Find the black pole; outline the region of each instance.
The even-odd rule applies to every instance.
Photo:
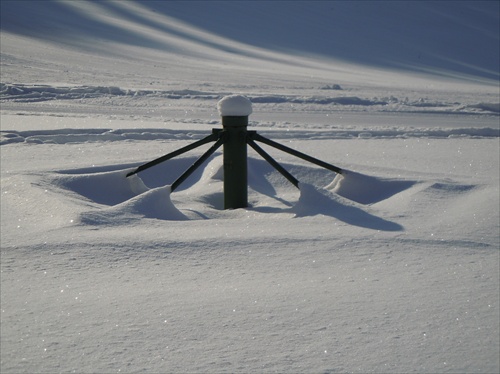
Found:
[[[223,116],[222,120],[225,136],[223,151],[224,185],[224,209],[232,209],[243,208],[248,206],[247,144],[247,136],[248,116]]]

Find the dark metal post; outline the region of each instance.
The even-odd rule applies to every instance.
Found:
[[[248,116],[222,116],[222,125],[226,134],[223,149],[224,187],[224,209],[233,209],[248,207],[247,143],[246,140],[247,136]]]

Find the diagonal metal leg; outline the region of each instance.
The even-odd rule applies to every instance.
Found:
[[[317,159],[306,154],[300,152],[276,142],[261,136],[257,133],[252,133],[251,136],[252,140],[256,140],[288,153],[312,163],[318,165],[322,167],[340,174],[344,171],[340,168]]]
[[[140,166],[136,169],[125,176],[128,177],[138,173],[158,164],[182,154],[198,147],[210,142],[215,141],[220,137],[220,132],[215,132],[210,135],[202,139],[184,147],[158,158]]]
[[[224,143],[224,138],[222,137],[217,140],[217,142],[213,145],[199,158],[176,180],[172,183],[171,188],[171,193],[185,180],[205,161]]]
[[[299,181],[293,176],[285,169],[275,160],[259,146],[251,139],[247,137],[247,143],[261,156],[269,163],[297,188],[299,188]]]

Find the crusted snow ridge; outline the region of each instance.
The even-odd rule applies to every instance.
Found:
[[[136,97],[146,96],[151,97],[157,97],[169,99],[179,99],[183,98],[192,99],[218,99],[221,95],[217,93],[186,89],[172,90],[158,90],[128,89],[115,86],[93,86],[89,85],[77,86],[64,86],[58,87],[47,85],[28,85],[22,84],[0,83],[0,100],[19,102],[31,102],[55,100],[65,100],[86,99],[112,96],[117,97],[121,96]]]
[[[0,131],[0,145],[4,145],[16,143],[43,144],[74,144],[108,142],[133,141],[174,140],[189,140],[200,139],[208,133],[204,130],[196,131],[192,130],[188,132],[178,130],[155,128],[142,129],[138,128],[122,129],[93,129],[68,129],[20,131],[12,130]],[[382,128],[348,129],[328,128],[323,130],[305,131],[289,131],[285,133],[279,131],[280,125],[275,125],[276,131],[269,130],[265,133],[274,139],[318,140],[339,139],[406,139],[415,138],[438,139],[471,138],[500,138],[500,130],[492,128]]]
[[[166,104],[164,100],[201,100],[206,101],[219,100],[225,115],[248,115],[252,113],[252,104],[273,106],[277,109],[285,105],[303,106],[309,109],[328,110],[342,109],[357,110],[373,110],[381,112],[406,112],[498,115],[500,111],[500,103],[483,101],[477,102],[446,101],[421,97],[399,97],[392,95],[385,97],[368,97],[357,95],[342,95],[336,96],[324,95],[325,90],[322,86],[316,90],[306,90],[307,94],[296,95],[291,93],[285,94],[253,93],[245,96],[239,95],[228,95],[220,91],[208,91],[180,88],[169,90],[129,89],[117,86],[94,86],[90,85],[72,86],[32,85],[15,83],[0,83],[0,103],[35,103],[39,102],[77,100],[92,106],[101,105],[116,107],[138,107],[145,106],[144,102],[149,100],[148,106],[154,105],[152,100],[159,99],[162,107]],[[110,103],[109,98],[114,99]]]

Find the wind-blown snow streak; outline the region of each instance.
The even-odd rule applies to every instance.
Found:
[[[115,142],[136,140],[141,141],[170,140],[193,140],[200,139],[208,134],[208,131],[196,130],[186,131],[155,128],[146,129],[139,128],[137,129],[71,129],[49,130],[17,131],[0,131],[0,145],[6,145],[16,143],[43,144],[75,144],[101,142]],[[433,128],[423,129],[399,128],[393,129],[377,128],[365,129],[348,130],[344,129],[318,130],[313,132],[301,131],[289,131],[285,134],[277,131],[268,131],[267,134],[272,134],[273,139],[309,139],[325,140],[332,139],[355,139],[360,138],[369,139],[384,139],[397,138],[401,139],[414,138],[496,138],[500,136],[500,130],[491,128]]]
[[[408,180],[402,181],[375,177],[362,174],[347,170],[342,175],[338,175],[331,184],[324,188],[339,195],[362,204],[372,204],[388,198],[413,186],[417,182]]]
[[[268,3],[238,2],[234,3],[216,2],[209,3],[143,2],[80,2],[69,1],[47,2],[41,6],[39,1],[2,3],[2,30],[71,44],[76,42],[90,50],[100,48],[91,40],[98,38],[115,44],[124,43],[164,50],[210,61],[244,56],[259,60],[272,60],[288,63],[286,55],[276,51],[291,53],[297,58],[306,55],[385,67],[402,68],[408,71],[428,71],[437,75],[458,76],[466,74],[498,79],[498,62],[499,44],[498,27],[499,11],[497,2],[456,2],[450,7],[442,3],[420,3],[368,2],[356,3],[346,2],[330,3],[286,2]],[[255,19],[260,19],[260,25],[256,28]]]
[[[327,189],[321,190],[311,185],[302,183],[301,182],[300,187],[301,194],[298,202],[291,210],[299,217],[313,216],[319,214],[329,216],[351,225],[382,231],[402,231],[403,227],[396,223],[383,219],[372,214],[354,203],[350,202],[343,198],[331,193]],[[371,189],[371,185],[365,185],[366,189]],[[382,196],[375,199],[384,200]]]
[[[35,86],[1,83],[0,88],[0,102],[30,103],[57,100],[80,100],[102,98],[111,98],[118,99],[123,96],[133,97],[139,101],[154,98],[161,98],[167,100],[183,99],[200,100],[218,100],[226,95],[222,92],[215,92],[191,90],[187,89],[166,91],[156,90],[135,90],[101,86],[94,87],[90,86],[68,87]],[[453,102],[430,101],[423,98],[412,100],[392,96],[383,98],[362,98],[355,96],[322,96],[258,95],[248,95],[251,102],[257,104],[311,104],[353,107],[378,106],[380,111],[387,111],[436,112],[440,113],[447,112],[470,114],[493,113],[500,114],[500,103],[482,103],[468,104]]]

